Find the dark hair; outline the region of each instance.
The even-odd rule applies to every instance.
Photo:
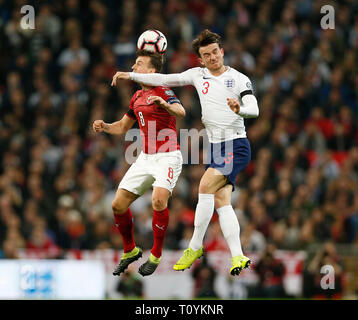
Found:
[[[219,48],[222,48],[221,36],[216,33],[214,33],[207,29],[206,29],[200,33],[198,37],[194,40],[193,39],[192,45],[193,51],[198,55],[196,56],[200,57],[200,55],[199,51],[200,47],[206,46],[213,43],[217,43],[219,46]]]
[[[150,52],[145,50],[138,50],[137,53],[137,57],[142,56],[150,57],[150,60],[151,64],[155,69],[157,73],[161,72],[164,64],[164,57],[162,54]]]

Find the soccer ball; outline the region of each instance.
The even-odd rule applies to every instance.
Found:
[[[150,52],[163,54],[166,51],[167,47],[167,40],[163,33],[157,30],[148,30],[144,32],[143,32],[138,39],[137,44],[137,48],[141,50],[145,50]]]

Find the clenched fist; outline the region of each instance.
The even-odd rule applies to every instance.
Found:
[[[233,98],[227,98],[227,101],[229,106],[232,110],[233,112],[238,113],[240,112],[240,105],[238,100]]]
[[[106,126],[105,122],[102,120],[95,120],[93,123],[93,130],[96,132],[103,132],[105,130]]]

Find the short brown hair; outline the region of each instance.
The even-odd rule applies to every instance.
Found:
[[[164,64],[164,57],[162,54],[150,52],[145,50],[138,50],[137,53],[137,57],[141,56],[145,56],[150,57],[150,60],[151,64],[155,69],[157,73],[161,72]]]
[[[198,37],[194,40],[193,39],[192,45],[193,51],[198,55],[196,56],[200,57],[200,55],[199,51],[200,47],[206,46],[213,43],[217,43],[219,46],[219,48],[222,48],[221,36],[216,33],[214,33],[207,29],[206,29],[200,33]]]

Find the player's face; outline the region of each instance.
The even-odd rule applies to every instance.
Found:
[[[132,70],[137,73],[150,73],[155,72],[155,68],[153,68],[152,64],[151,66],[150,57],[144,56],[139,56],[136,60],[134,65],[132,66]]]
[[[222,68],[223,66],[223,61],[224,51],[217,43],[213,43],[203,47],[200,47],[199,50],[200,56],[199,60],[204,66],[210,70],[217,70]]]

